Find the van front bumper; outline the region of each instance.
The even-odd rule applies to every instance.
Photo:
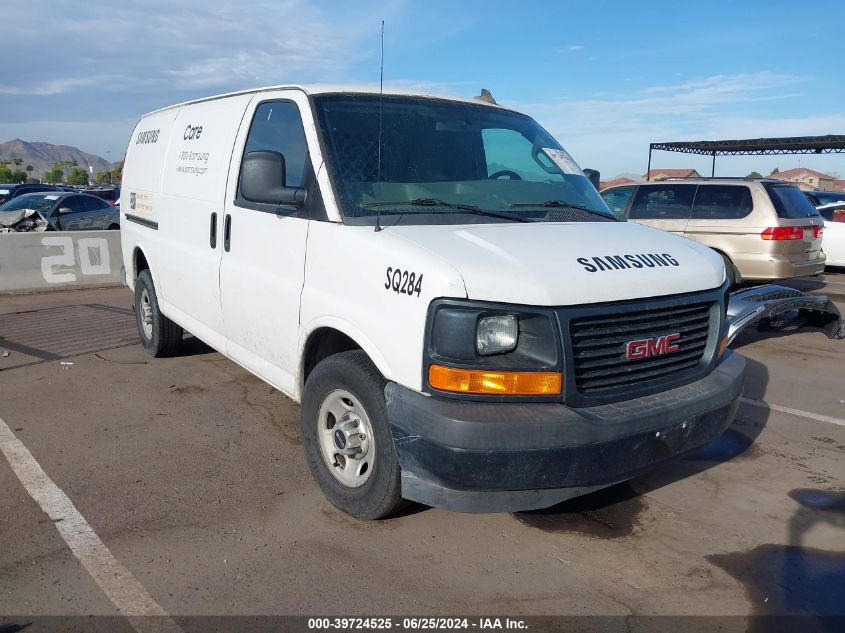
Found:
[[[663,392],[618,403],[577,409],[554,403],[494,403],[430,397],[390,382],[384,390],[396,450],[402,469],[402,496],[408,499],[452,510],[468,512],[508,512],[542,508],[631,478],[662,462],[710,442],[731,424],[737,409],[743,386],[745,360],[738,354],[728,351],[714,371],[696,382]]]

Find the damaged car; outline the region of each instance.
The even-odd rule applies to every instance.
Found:
[[[117,209],[98,197],[84,194],[64,192],[40,192],[19,196],[0,206],[0,232],[74,231],[81,230],[119,230],[120,221]]]

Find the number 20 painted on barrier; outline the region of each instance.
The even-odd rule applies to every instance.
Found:
[[[61,254],[46,256],[41,258],[41,270],[46,283],[69,283],[77,281],[77,275],[75,271],[55,272],[54,268],[59,266],[75,268],[77,260],[74,253],[73,237],[57,236],[55,237],[44,237],[41,241],[42,246],[60,247],[62,250]],[[79,269],[82,275],[106,275],[111,273],[108,243],[105,238],[79,238],[77,242]],[[91,251],[96,251],[97,255],[92,260]]]

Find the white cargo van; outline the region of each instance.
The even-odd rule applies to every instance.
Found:
[[[339,508],[362,519],[387,516],[408,499],[461,511],[514,511],[543,507],[630,478],[664,460],[709,442],[729,425],[738,405],[744,375],[744,359],[725,349],[726,278],[722,259],[710,249],[667,233],[616,219],[577,165],[556,140],[528,116],[488,103],[422,95],[284,86],[224,95],[169,107],[141,117],[125,159],[121,204],[123,252],[143,346],[156,357],[175,354],[185,329],[301,404],[301,429],[308,465],[324,493]]]

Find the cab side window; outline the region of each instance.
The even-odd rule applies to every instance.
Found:
[[[696,189],[695,185],[673,184],[669,185],[640,186],[635,198],[628,219],[653,219],[657,220],[676,219],[689,219]]]
[[[748,215],[752,210],[753,205],[749,188],[744,186],[701,185],[698,189],[692,211],[691,219],[739,219]]]
[[[625,212],[628,206],[631,197],[635,189],[635,186],[626,186],[624,187],[616,187],[602,192],[601,196],[607,205],[618,219],[625,219]]]
[[[308,155],[307,143],[298,108],[293,102],[277,102],[261,103],[255,112],[246,143],[245,154],[254,151],[273,151],[282,154],[285,160],[286,187],[299,187],[303,186]]]

